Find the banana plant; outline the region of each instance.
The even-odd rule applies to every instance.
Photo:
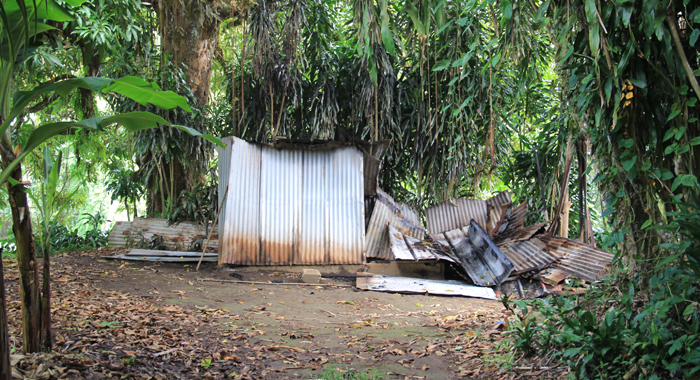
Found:
[[[57,184],[59,179],[63,152],[59,151],[58,161],[54,162],[49,149],[46,145],[43,151],[43,179],[37,195],[35,191],[28,191],[28,193],[36,205],[39,206],[42,222],[42,232],[39,234],[41,243],[43,260],[43,283],[41,303],[41,308],[42,342],[45,349],[50,350],[52,345],[51,336],[50,303],[50,261],[51,235],[50,222],[56,213],[54,202],[56,195]],[[10,183],[15,182],[11,178]]]
[[[42,324],[38,284],[39,280],[35,246],[26,192],[26,183],[22,181],[21,161],[52,137],[79,128],[98,130],[114,125],[121,125],[131,132],[156,127],[160,124],[181,129],[220,145],[224,146],[216,137],[202,134],[190,127],[173,125],[157,115],[146,112],[131,112],[80,120],[69,120],[38,125],[24,141],[13,141],[13,129],[17,127],[28,111],[28,107],[41,99],[54,99],[56,95],[64,97],[75,89],[81,88],[107,96],[120,96],[131,99],[145,106],[150,104],[167,110],[179,107],[188,112],[192,111],[184,98],[171,91],[163,91],[156,85],[136,77],[126,77],[119,79],[93,77],[68,79],[39,86],[29,91],[12,92],[15,66],[27,58],[44,40],[44,32],[56,29],[47,23],[60,24],[74,19],[68,7],[81,5],[86,0],[65,0],[60,4],[54,0],[0,0],[0,154],[2,161],[0,176],[0,186],[7,184],[17,250],[17,257],[20,276],[20,288],[23,324],[23,352],[36,352],[40,350]],[[7,352],[7,347],[0,347],[0,351]],[[0,370],[0,379],[7,374]],[[51,336],[44,338],[50,342]]]

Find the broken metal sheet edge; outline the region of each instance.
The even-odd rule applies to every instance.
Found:
[[[455,245],[447,235],[446,239],[459,259],[459,264],[466,272],[474,283],[481,286],[496,286],[501,284],[510,274],[513,270],[514,266],[510,261],[491,240],[484,230],[473,219],[470,223],[467,238]]]
[[[413,260],[417,261],[422,260],[443,260],[451,262],[455,262],[455,260],[446,254],[429,245],[431,243],[426,242],[411,236],[404,235],[390,224],[388,224],[389,239],[394,260]]]
[[[357,288],[367,290],[394,292],[401,292],[440,295],[450,295],[489,299],[493,300],[497,299],[495,291],[490,288],[471,285],[466,284],[460,281],[452,280],[431,280],[401,277],[395,277],[379,275],[374,275],[370,277],[357,277]]]

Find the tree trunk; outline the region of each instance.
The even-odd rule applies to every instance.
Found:
[[[570,200],[569,191],[567,188],[562,198],[563,206],[560,218],[558,236],[565,238],[569,238],[569,224],[570,210],[572,203]]]
[[[2,254],[2,248],[0,248],[0,380],[12,380],[12,372],[10,367],[9,332],[7,320],[5,291],[4,280],[4,269],[1,256]]]
[[[219,11],[217,3],[212,0],[189,1],[185,2],[174,0],[159,0],[157,10],[160,20],[160,31],[163,51],[172,57],[172,61],[181,65],[185,72],[188,84],[197,100],[197,106],[208,104],[212,69],[212,64],[217,44],[218,29],[220,21],[217,15]]]
[[[43,252],[43,286],[41,304],[41,320],[43,333],[42,336],[42,341],[45,352],[51,352],[53,342],[52,337],[51,314],[50,279],[50,234],[48,237],[44,243]]]
[[[13,230],[15,238],[17,259],[19,271],[19,291],[23,320],[23,349],[25,353],[37,352],[41,350],[41,303],[39,283],[39,277],[36,254],[36,244],[34,238],[26,193],[22,189],[22,185],[13,186],[9,181],[7,182],[10,206],[13,220]],[[4,168],[12,161],[14,155],[3,147],[2,152]],[[17,165],[12,173],[11,178],[21,183],[22,176],[21,165]]]
[[[171,163],[161,162],[161,170],[155,169],[154,172],[159,172],[152,176],[147,187],[147,211],[149,216],[154,216],[159,214],[164,218],[168,217],[165,214],[167,210],[168,203],[175,204],[177,198],[181,191],[190,188],[190,183],[195,181],[190,179],[191,175],[183,164],[175,158],[172,167],[172,176],[171,173]],[[162,172],[163,178],[160,177]],[[168,200],[172,197],[171,201]]]

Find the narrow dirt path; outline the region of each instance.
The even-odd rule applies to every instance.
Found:
[[[39,371],[49,378],[89,379],[108,378],[179,379],[257,378],[261,379],[314,378],[325,368],[366,371],[390,378],[446,379],[464,377],[489,379],[499,377],[495,368],[487,366],[483,358],[500,338],[500,333],[494,329],[505,313],[500,302],[478,299],[356,291],[350,281],[335,281],[336,286],[295,286],[288,282],[300,282],[296,273],[236,270],[246,280],[271,282],[265,285],[198,281],[202,278],[233,280],[229,272],[207,263],[197,274],[191,265],[129,262],[98,259],[114,252],[102,250],[59,254],[53,260],[53,316],[56,345],[53,354],[15,358],[27,376]],[[11,300],[8,306],[14,350],[21,348],[16,266],[6,261],[6,285]]]

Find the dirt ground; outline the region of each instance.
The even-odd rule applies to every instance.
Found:
[[[502,333],[497,328],[506,311],[500,302],[470,298],[396,294],[355,290],[352,278],[323,279],[323,283],[335,286],[300,286],[300,274],[247,268],[218,268],[215,263],[204,263],[197,273],[194,264],[152,263],[100,259],[120,251],[101,250],[60,254],[52,258],[54,353],[12,357],[25,378],[113,379],[120,378],[157,379],[200,379],[239,378],[272,379],[315,379],[325,370],[350,371],[368,371],[382,378],[425,379],[469,378],[484,379],[511,378],[492,365]],[[5,275],[13,353],[21,351],[20,312],[17,290],[18,279],[16,263],[5,261]],[[242,279],[266,284],[233,283]]]

